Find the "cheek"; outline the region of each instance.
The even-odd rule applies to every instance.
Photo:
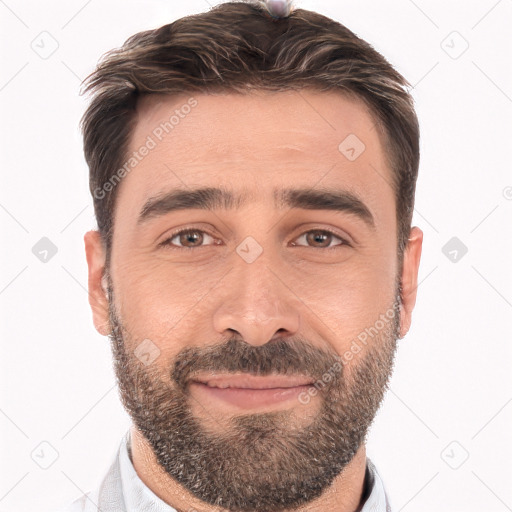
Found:
[[[394,257],[383,258],[382,252],[376,250],[375,253],[364,258],[354,259],[348,264],[319,270],[315,277],[301,275],[297,285],[297,294],[309,308],[311,313],[305,313],[315,325],[314,329],[325,337],[339,354],[343,353],[360,333],[374,325],[376,321],[392,307],[395,299],[395,281],[396,273]]]
[[[163,351],[171,347],[179,347],[189,345],[190,337],[184,334],[189,330],[194,330],[195,335],[206,329],[208,322],[208,313],[205,309],[211,302],[204,299],[210,295],[214,298],[216,286],[221,286],[220,281],[226,269],[210,267],[201,270],[186,264],[176,265],[161,260],[141,259],[134,258],[118,264],[114,275],[116,305],[120,312],[123,322],[136,342],[148,338],[154,341]]]
[[[248,293],[231,259],[204,259],[203,263],[182,261],[178,264],[166,260],[139,256],[119,263],[115,269],[116,303],[125,324],[136,343],[149,338],[170,358],[185,346],[212,343],[219,334],[213,331],[213,316],[224,301],[236,299],[233,294]],[[298,309],[304,331],[315,337],[323,339],[340,354],[365,328],[374,325],[380,314],[385,312],[394,300],[395,254],[380,247],[353,256],[338,264],[326,264],[306,262],[299,265],[280,260],[270,265],[286,286],[277,282],[270,295],[285,305]],[[261,283],[267,287],[274,279],[270,279]]]

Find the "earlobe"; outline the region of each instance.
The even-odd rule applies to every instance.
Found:
[[[400,323],[400,338],[403,338],[409,330],[411,324],[412,314],[415,305],[418,285],[418,273],[422,248],[423,234],[422,230],[417,227],[413,227],[410,232],[408,243],[404,251],[404,255],[401,280],[402,286],[402,290],[401,297],[402,301]]]
[[[92,312],[94,325],[97,331],[104,336],[109,335],[109,316],[107,284],[104,274],[105,260],[106,256],[101,237],[99,231],[92,230],[87,232],[84,236],[85,249],[88,267],[88,286],[89,302]]]

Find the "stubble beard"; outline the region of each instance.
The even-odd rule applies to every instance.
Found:
[[[395,315],[369,342],[362,354],[354,354],[349,375],[345,376],[346,368],[335,354],[317,348],[302,340],[277,340],[256,348],[233,337],[227,343],[206,347],[189,347],[179,352],[164,381],[161,377],[162,370],[155,365],[146,366],[134,355],[133,350],[139,342],[133,340],[115,311],[112,286],[109,282],[110,337],[115,371],[121,399],[134,424],[150,445],[158,462],[168,475],[205,503],[235,512],[290,511],[319,497],[351,461],[366,437],[385,394],[393,368],[400,323],[400,293],[391,307]],[[207,369],[220,372],[243,371],[261,375],[288,374],[315,375],[318,379],[319,413],[306,426],[291,428],[289,410],[233,415],[218,429],[208,428],[192,411],[192,397],[187,386],[188,378],[196,371]],[[326,371],[335,376],[327,383],[322,377]],[[298,402],[297,408],[312,406]],[[331,368],[340,366],[341,370],[333,373]]]

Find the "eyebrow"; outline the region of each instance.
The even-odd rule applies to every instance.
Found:
[[[250,196],[246,190],[235,196],[232,192],[224,188],[205,187],[191,190],[176,189],[151,198],[146,201],[139,214],[137,224],[141,225],[151,219],[165,215],[171,212],[190,209],[215,210],[221,209],[232,210],[238,210],[249,200]],[[298,188],[300,189],[273,189],[274,204],[275,208],[291,208],[345,212],[357,216],[371,228],[375,228],[375,223],[373,215],[363,201],[355,194],[346,190]]]

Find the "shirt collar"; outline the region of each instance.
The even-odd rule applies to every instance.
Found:
[[[177,512],[175,509],[166,503],[153,493],[142,481],[136,472],[131,459],[130,430],[128,430],[122,440],[119,452],[119,463],[120,477],[123,496],[126,508],[126,512],[137,512],[142,510],[150,512]],[[373,462],[367,456],[366,461],[367,461],[365,478],[365,492],[368,496],[360,512],[391,512],[390,504],[383,483]]]
[[[177,512],[175,509],[166,503],[157,496],[145,485],[136,472],[131,459],[131,447],[130,430],[128,430],[122,441],[119,455],[121,483],[126,508],[126,512],[136,512],[140,511],[155,512]]]
[[[374,463],[367,457],[366,476],[368,480],[370,489],[370,493],[363,506],[360,512],[392,512],[390,503],[381,478]]]

